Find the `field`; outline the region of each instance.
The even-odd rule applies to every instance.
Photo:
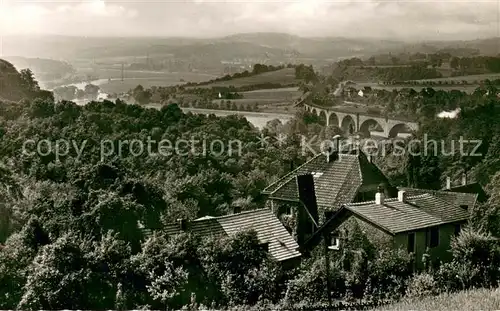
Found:
[[[87,75],[101,79],[111,79],[111,81],[100,84],[101,89],[106,93],[121,93],[126,92],[140,84],[145,87],[158,86],[168,86],[182,84],[188,82],[204,82],[216,78],[216,76],[211,74],[191,72],[168,72],[128,70],[124,70],[124,81],[121,81],[121,68],[78,68],[78,74]],[[295,69],[291,68],[287,68],[277,71],[265,73],[250,77],[234,79],[230,81],[222,81],[200,86],[206,88],[217,86],[228,86],[232,85],[236,87],[253,85],[258,84],[272,83],[287,84],[298,83],[300,80],[295,79]],[[259,101],[259,102],[280,101],[292,101],[301,95],[297,88],[284,88],[278,89],[260,90],[244,93],[245,98],[252,102]]]
[[[113,80],[99,85],[102,91],[109,94],[116,93],[123,93],[128,91],[134,88],[139,85],[141,85],[146,88],[149,88],[153,86],[168,86],[180,84],[179,80],[174,77],[151,77],[149,78],[128,78],[123,81],[119,80]]]
[[[493,290],[483,289],[479,289],[477,290],[470,290],[452,294],[445,294],[435,297],[428,297],[420,299],[409,300],[386,306],[375,309],[372,311],[397,311],[420,310],[446,311],[451,310],[461,311],[478,310],[500,310],[500,289]]]
[[[500,79],[500,73],[495,74],[486,74],[474,75],[440,78],[430,79],[414,80],[416,81],[423,82],[430,81],[434,82],[443,81],[457,81],[461,82],[465,80],[470,83],[477,82],[488,79],[491,80]],[[360,87],[368,86],[374,89],[382,89],[386,90],[391,91],[395,89],[411,88],[418,92],[422,89],[429,86],[421,85],[380,85],[375,82],[357,82],[356,84]],[[432,85],[431,87],[436,90],[442,90],[447,91],[456,90],[463,91],[468,93],[472,93],[479,85],[478,84],[464,85]]]
[[[278,89],[267,89],[244,92],[241,94],[245,97],[242,99],[230,100],[238,105],[245,105],[257,103],[259,110],[265,112],[288,113],[293,113],[291,102],[292,103],[301,96],[302,92],[298,90],[298,88],[282,88]],[[219,102],[218,100],[213,102]]]
[[[205,88],[218,87],[227,87],[231,86],[238,87],[248,86],[252,85],[269,83],[286,84],[298,83],[301,81],[295,78],[295,68],[285,68],[277,71],[268,72],[253,76],[242,78],[233,79],[228,81],[222,81],[216,82],[201,86],[199,86]]]
[[[158,86],[168,86],[180,84],[187,82],[203,82],[215,78],[216,76],[204,73],[188,72],[169,72],[128,70],[124,70],[124,81],[121,81],[121,69],[117,68],[78,68],[78,73],[83,74],[90,75],[99,79],[112,79],[111,81],[100,84],[101,89],[106,93],[122,93],[134,88],[140,84],[145,87]]]
[[[358,82],[356,86],[361,88],[367,86],[371,87],[373,89],[381,89],[389,91],[402,89],[407,88],[411,88],[418,92],[429,86],[410,85],[406,86],[400,85],[380,85],[375,82]],[[442,90],[446,91],[457,90],[469,93],[472,93],[479,85],[454,85],[456,86],[448,85],[432,85],[431,87],[436,90]]]
[[[463,80],[470,82],[479,81],[489,79],[491,80],[500,79],[500,73],[491,73],[487,74],[472,75],[462,76],[451,77],[441,78],[429,79],[415,80],[418,81],[465,81]]]
[[[303,93],[296,87],[292,87],[290,88],[268,89],[256,90],[242,93],[244,98],[255,99],[257,100],[262,99],[266,99],[289,100],[294,100],[300,97]]]

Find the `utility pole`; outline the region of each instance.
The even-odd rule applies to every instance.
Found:
[[[123,83],[124,79],[124,64],[122,61],[121,68],[121,80]]]
[[[324,244],[324,248],[325,266],[326,278],[327,286],[326,286],[329,309],[332,309],[332,298],[331,296],[332,288],[330,276],[330,261],[329,256],[328,239],[329,235],[325,229],[324,232],[323,236]]]

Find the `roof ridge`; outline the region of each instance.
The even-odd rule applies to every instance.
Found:
[[[266,187],[263,191],[263,192],[267,192],[269,190],[266,190],[270,188],[273,186],[277,183],[283,180],[287,179],[286,182],[290,181],[286,178],[290,177],[300,169],[304,166],[306,165],[317,158],[318,157],[322,155],[322,153],[318,153],[320,154],[316,155],[312,158],[296,168],[288,173],[281,177],[277,180],[271,184]],[[281,185],[273,191],[272,190],[271,194],[273,193],[283,186],[286,183],[284,183]]]
[[[476,193],[462,192],[450,191],[446,189],[435,190],[433,189],[416,188],[406,187],[397,187],[398,190],[415,190],[428,192],[445,194],[449,194],[451,195],[456,194],[460,194],[477,196],[480,195]]]
[[[263,191],[264,192],[268,192],[267,188],[268,189],[272,187],[277,183],[281,181],[286,181],[279,186],[270,193],[271,194],[275,192],[290,180],[294,174],[295,173],[300,169],[319,157],[324,156],[326,155],[320,152],[309,160],[304,163],[295,169],[286,174],[271,184],[266,187]],[[348,157],[350,158],[359,157],[359,154],[352,154],[339,152],[339,160],[341,160],[340,157]]]
[[[410,199],[421,198],[429,196],[436,198],[438,198],[433,195],[433,194],[428,193],[424,193],[424,194],[415,195],[409,196],[408,195],[407,200]]]
[[[259,209],[250,210],[246,211],[243,211],[239,213],[229,214],[230,215],[214,216],[210,216],[213,218],[204,218],[203,220],[203,217],[193,220],[194,221],[203,221],[215,219],[224,219],[234,217],[241,215],[244,215],[256,213],[266,211],[271,211],[267,208],[261,208]]]
[[[343,205],[350,206],[358,206],[375,204],[376,201],[375,200],[371,200],[369,201],[358,202],[352,203],[347,203]],[[406,199],[408,200],[409,199],[421,198],[429,196],[431,196],[437,199],[439,198],[427,193],[424,194],[416,195],[412,196],[408,196]],[[398,198],[387,198],[383,201],[386,202],[397,202],[398,200]]]

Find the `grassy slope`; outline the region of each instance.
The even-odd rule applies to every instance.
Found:
[[[288,84],[301,82],[295,78],[295,68],[285,68],[277,71],[263,73],[261,74],[249,77],[233,79],[228,81],[224,81],[216,82],[201,86],[199,86],[205,88],[218,87],[227,87],[232,86],[239,87],[259,84],[270,83]]]
[[[478,81],[488,79],[492,80],[496,79],[500,79],[500,73],[486,73],[488,74],[471,75],[442,78],[430,79],[416,80],[419,81],[453,81],[461,81],[465,80],[470,82],[474,81]]]
[[[126,92],[131,89],[135,88],[139,84],[147,88],[154,86],[171,86],[186,83],[181,81],[200,82],[215,78],[215,76],[202,73],[184,72],[166,72],[144,71],[138,71],[126,70],[124,73],[125,80],[121,81],[121,69],[98,69],[100,70],[87,71],[87,73],[105,79],[112,78],[112,81],[100,85],[102,90],[107,93],[117,93]]]
[[[109,93],[115,93],[125,92],[139,84],[145,87],[158,86],[168,86],[182,84],[181,79],[187,82],[203,82],[215,78],[215,76],[201,73],[178,73],[138,71],[125,71],[125,81],[120,81],[121,74],[121,70],[117,69],[101,69],[97,70],[89,70],[85,73],[104,78],[119,79],[105,83],[100,86],[103,91]],[[250,77],[233,79],[229,81],[214,82],[207,85],[200,86],[198,87],[209,88],[216,86],[233,86],[237,87],[268,83],[287,84],[298,83],[300,80],[295,79],[295,68],[286,68],[278,71],[265,73]],[[260,90],[254,94],[247,92],[251,98],[257,97],[275,99],[276,95],[272,94],[279,93],[279,98],[288,97],[295,97],[297,93],[296,88],[287,88],[282,91],[272,90]]]
[[[493,290],[483,289],[479,289],[477,290],[472,290],[451,294],[445,294],[435,297],[429,297],[418,299],[404,301],[391,305],[375,309],[374,311],[380,311],[384,310],[393,311],[424,310],[433,311],[444,310],[442,311],[455,310],[459,311],[478,310],[500,310],[500,289]]]

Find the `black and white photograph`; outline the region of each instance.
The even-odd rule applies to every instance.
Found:
[[[0,310],[326,311],[331,310],[410,311],[500,311],[500,0],[15,0],[0,0]]]

